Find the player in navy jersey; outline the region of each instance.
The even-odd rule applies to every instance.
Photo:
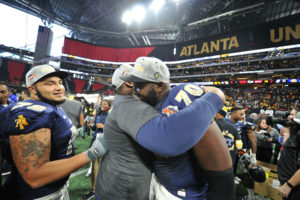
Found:
[[[255,125],[250,122],[245,121],[245,116],[244,109],[240,107],[233,107],[231,110],[231,115],[230,119],[226,118],[225,120],[233,125],[237,128],[240,133],[243,144],[242,150],[243,149],[248,152],[250,156],[250,160],[251,164],[248,166],[251,168],[256,168],[257,163],[256,162],[256,150],[257,152],[256,143],[256,137],[254,131],[256,127]],[[249,199],[254,199],[254,181],[247,181],[248,200]]]
[[[234,193],[234,186],[232,166],[232,162],[224,138],[214,121],[210,126],[201,140],[194,146],[193,151],[188,151],[180,155],[173,157],[167,157],[163,155],[157,155],[153,165],[155,175],[152,179],[150,195],[150,199],[233,199]],[[141,57],[136,60],[133,71],[128,75],[120,79],[134,82],[136,93],[142,101],[156,107],[158,111],[167,116],[171,115],[188,106],[196,99],[201,97],[205,92],[215,92],[224,100],[224,95],[219,89],[212,87],[201,88],[192,84],[182,84],[170,90],[169,83],[169,72],[167,66],[159,59],[147,57]],[[186,127],[186,134],[188,135],[191,127]],[[169,140],[180,140],[180,138],[171,138],[170,136]]]
[[[1,136],[10,146],[12,158],[10,161],[13,166],[11,174],[7,179],[4,185],[4,194],[0,199],[35,199],[39,198],[48,199],[69,199],[66,184],[70,173],[106,153],[106,147],[103,138],[99,138],[92,147],[85,152],[74,156],[74,147],[72,141],[75,130],[72,130],[72,122],[66,115],[62,109],[56,106],[63,102],[65,90],[61,80],[66,77],[68,73],[57,71],[50,65],[41,65],[32,68],[26,75],[26,84],[30,92],[30,99],[19,102],[15,104],[11,104],[1,111],[0,116],[0,129]]]

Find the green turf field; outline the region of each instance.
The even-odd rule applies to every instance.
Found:
[[[85,166],[79,169],[73,173],[69,180],[69,189],[70,200],[80,200],[84,195],[88,194],[91,190],[91,177],[92,176],[88,177],[85,176],[86,172],[89,167],[89,165],[85,165]],[[76,139],[74,144],[75,148],[75,153],[78,154],[84,151],[89,147],[92,136],[86,136],[84,140],[79,135]],[[78,175],[74,175],[78,173],[82,173]]]

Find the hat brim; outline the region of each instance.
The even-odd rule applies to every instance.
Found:
[[[142,79],[133,75],[134,74],[128,74],[125,76],[120,77],[121,80],[128,82],[153,82],[145,79]]]
[[[66,78],[67,76],[68,78],[68,73],[63,71],[57,71],[50,73],[46,75],[43,77],[42,77],[34,83],[32,85],[45,79],[51,77],[56,76],[62,79]]]

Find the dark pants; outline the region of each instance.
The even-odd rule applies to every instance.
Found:
[[[256,156],[257,160],[269,163],[271,162],[272,154],[272,148],[265,148],[257,146],[257,151]]]

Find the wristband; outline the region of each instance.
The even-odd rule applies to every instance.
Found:
[[[288,186],[292,189],[295,187],[290,183],[288,181],[286,182]]]

